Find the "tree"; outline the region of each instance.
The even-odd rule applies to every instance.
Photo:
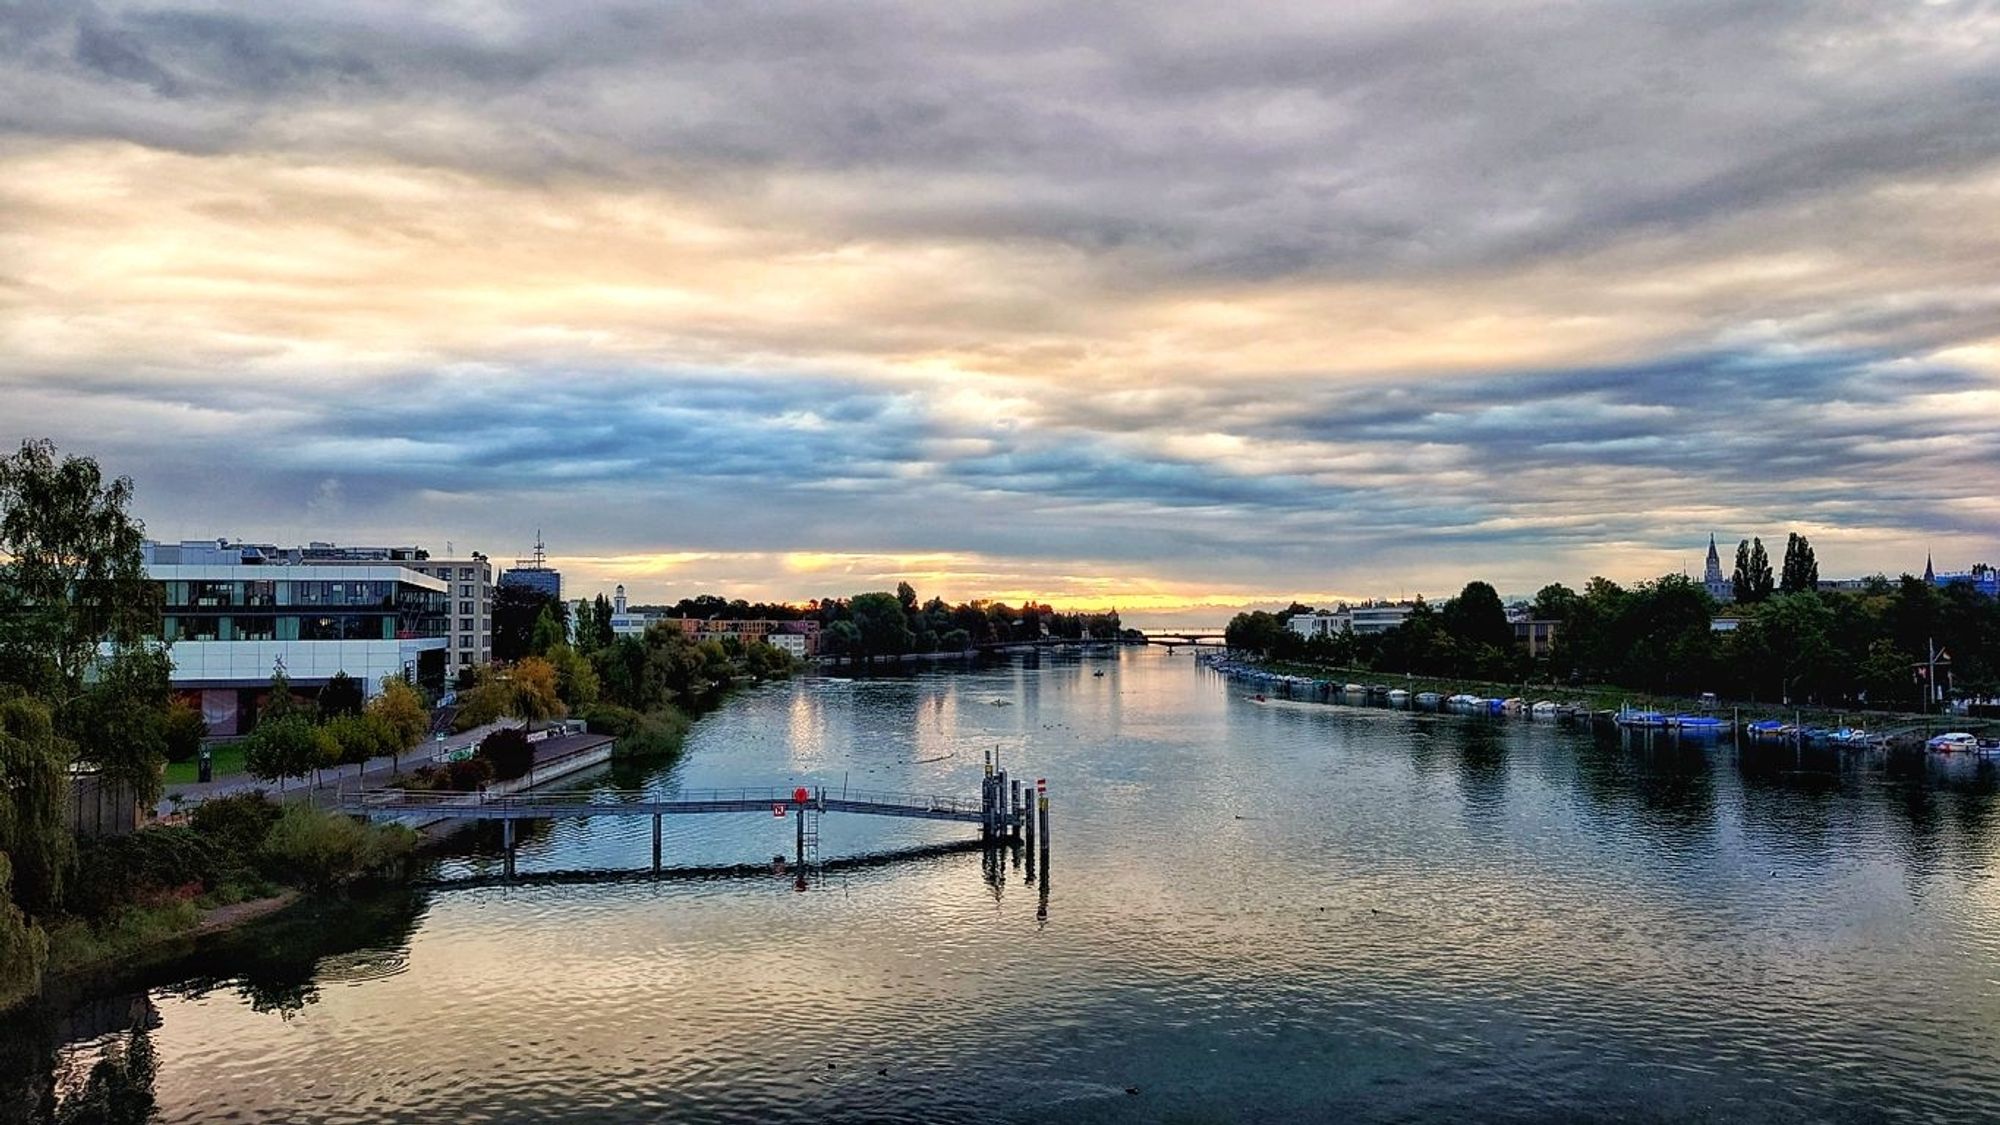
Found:
[[[165,752],[169,762],[185,762],[194,760],[199,754],[202,743],[209,736],[209,727],[200,709],[185,702],[175,702],[168,710],[164,724]]]
[[[1579,594],[1560,582],[1544,586],[1538,591],[1531,606],[1531,616],[1537,620],[1567,622],[1579,599]]]
[[[556,669],[549,661],[540,657],[528,657],[511,665],[506,674],[512,697],[511,714],[530,721],[561,717],[566,712],[560,696]]]
[[[595,598],[587,621],[579,623],[578,646],[585,656],[615,644],[617,635],[613,628],[614,608],[610,601],[600,592]]]
[[[1781,593],[1818,592],[1819,574],[1815,556],[1808,538],[1790,532],[1782,567],[1782,576],[1779,588]]]
[[[860,635],[860,652],[868,656],[898,656],[908,652],[914,638],[908,623],[903,603],[897,595],[884,592],[860,594],[851,599],[849,608]],[[914,590],[909,595],[914,601]]]
[[[1272,613],[1263,610],[1236,614],[1225,628],[1225,640],[1228,648],[1267,654],[1276,648],[1287,630]]]
[[[589,707],[600,698],[600,680],[591,662],[567,644],[552,646],[545,658],[556,671],[557,694],[565,706],[572,712]]]
[[[1773,574],[1767,554],[1759,538],[1739,542],[1735,569],[1732,575],[1732,584],[1735,601],[1744,604],[1755,604],[1769,597],[1774,589]]]
[[[400,676],[388,675],[381,681],[379,693],[368,704],[364,714],[377,718],[390,736],[391,744],[387,752],[392,756],[392,768],[400,770],[400,754],[423,739],[431,726],[429,715],[414,687]]]
[[[522,730],[515,728],[504,728],[486,735],[479,744],[476,754],[491,763],[495,780],[507,781],[527,774],[533,763],[533,747]]]
[[[317,709],[319,720],[324,722],[338,716],[360,714],[364,706],[364,691],[360,684],[343,671],[337,671],[321,689],[317,698]]]
[[[274,720],[261,721],[250,737],[245,752],[245,769],[257,779],[278,782],[281,790],[285,779],[304,776],[327,761],[338,757],[338,747],[325,732],[302,714],[289,714]]]
[[[48,705],[41,701],[20,696],[0,702],[0,859],[11,860],[14,899],[30,914],[59,905],[74,854],[73,841],[64,818],[71,750],[69,744],[57,735]]]
[[[531,643],[544,609],[555,613],[560,623],[563,610],[559,602],[547,593],[525,587],[501,585],[494,590],[492,614],[493,652],[495,661],[506,663],[533,654]]]
[[[170,708],[171,662],[163,650],[137,647],[116,651],[100,661],[95,672],[69,710],[69,730],[79,761],[95,766],[101,779],[124,786],[139,803],[149,805],[158,800],[162,785],[161,768],[167,757],[166,721]]]
[[[134,491],[130,478],[120,477],[106,485],[94,459],[72,456],[58,460],[53,443],[24,440],[17,455],[0,460],[0,593],[0,674],[48,700],[59,731],[67,727],[67,706],[81,694],[86,676],[100,661],[100,642],[109,642],[114,652],[136,648],[158,629],[163,592],[146,575],[142,558],[143,525],[127,513]]]
[[[301,711],[300,702],[291,690],[288,676],[280,666],[273,671],[269,688],[256,717],[257,724],[285,719]]]
[[[529,655],[544,656],[555,647],[566,643],[566,630],[558,603],[552,602],[544,605],[537,617],[529,641]]]

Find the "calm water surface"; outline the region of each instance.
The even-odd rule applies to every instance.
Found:
[[[519,880],[501,886],[492,843],[443,863],[438,886],[257,935],[250,972],[203,975],[80,1007],[41,1032],[85,1063],[107,1029],[149,1007],[157,1013],[158,1101],[166,1121],[793,1120],[1377,1121],[1498,1120],[1974,1121],[2000,1116],[2000,894],[1995,893],[1994,775],[1973,765],[1624,743],[1550,725],[1255,701],[1184,656],[1139,650],[873,681],[808,680],[750,691],[699,723],[686,760],[671,772],[597,779],[658,790],[777,783],[976,793],[982,751],[996,749],[1016,773],[1048,777],[1055,806],[1053,871],[1033,885],[1013,856],[994,869],[974,850],[833,870],[799,888],[789,873],[606,879],[649,863],[650,822],[560,822],[535,828],[519,850]],[[792,822],[752,816],[669,820],[669,864],[763,864],[791,847]],[[855,857],[965,839],[966,827],[826,818],[822,853]]]

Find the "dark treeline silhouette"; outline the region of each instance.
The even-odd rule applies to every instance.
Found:
[[[1804,541],[1796,537],[1783,570],[1792,589],[1760,589],[1770,582],[1768,560],[1758,574],[1758,546],[1740,548],[1752,597],[1732,607],[1720,606],[1700,583],[1676,574],[1626,587],[1603,577],[1592,578],[1580,592],[1556,583],[1539,590],[1529,611],[1535,620],[1556,622],[1554,651],[1533,660],[1523,651],[1490,584],[1470,582],[1459,596],[1435,606],[1420,601],[1399,627],[1371,637],[1346,634],[1309,640],[1285,628],[1290,617],[1310,607],[1238,615],[1227,631],[1231,647],[1345,667],[1516,682],[1601,683],[1651,692],[1692,695],[1708,691],[1743,700],[1907,710],[1923,709],[1932,675],[1948,698],[1988,698],[2000,693],[2000,602],[1961,582],[1941,588],[1919,577],[1873,578],[1859,591],[1818,591],[1817,568]],[[1718,631],[1713,622],[1725,610],[1734,627]]]

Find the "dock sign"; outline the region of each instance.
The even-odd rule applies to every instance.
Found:
[[[783,802],[773,803],[772,809],[773,817],[782,819],[786,814],[786,807]]]

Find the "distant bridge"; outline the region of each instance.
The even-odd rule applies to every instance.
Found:
[[[1223,630],[1194,629],[1177,631],[1167,630],[1147,630],[1142,633],[1146,643],[1171,647],[1226,647],[1226,636]]]

